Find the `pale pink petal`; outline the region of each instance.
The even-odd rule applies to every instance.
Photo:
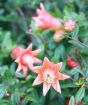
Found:
[[[30,64],[28,64],[29,69],[33,72],[35,72],[35,68],[31,62]]]
[[[43,12],[47,12],[46,11],[43,4],[41,2],[40,4],[40,8]]]
[[[40,75],[38,75],[34,81],[33,83],[33,87],[35,85],[38,85],[42,83],[42,79]]]
[[[35,26],[41,29],[43,29],[41,28],[45,26],[44,25],[43,21],[42,21],[39,19],[38,18],[35,22]]]
[[[31,43],[26,50],[26,52],[30,52],[32,49],[32,43]]]
[[[60,71],[61,68],[63,63],[61,62],[57,64],[54,64],[54,69]]]
[[[51,86],[52,85],[45,82],[43,84],[43,95],[45,96],[50,88]]]
[[[17,73],[22,69],[21,65],[18,65],[16,72]]]
[[[60,73],[59,74],[58,80],[59,79],[60,80],[64,80],[70,78],[70,76]]]
[[[38,50],[32,51],[32,55],[35,56],[41,52],[41,50],[39,48]]]
[[[42,60],[41,60],[37,58],[33,57],[33,58],[34,63],[42,63]]]
[[[36,73],[40,73],[42,71],[42,67],[40,66],[35,66],[37,67],[33,67],[33,71]]]
[[[52,87],[59,93],[61,93],[61,91],[59,81],[56,81],[53,85],[52,83]]]
[[[38,17],[32,17],[33,20],[36,21]]]
[[[50,67],[51,66],[51,62],[49,61],[47,57],[44,58],[43,66],[46,67]]]
[[[20,57],[19,57],[14,61],[17,63],[19,63]]]
[[[39,9],[36,10],[36,11],[38,15],[41,15],[42,13],[43,12]]]

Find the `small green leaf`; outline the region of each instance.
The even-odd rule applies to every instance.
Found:
[[[0,99],[3,97],[6,91],[7,87],[3,86],[4,85],[0,85]]]
[[[75,105],[75,100],[73,95],[70,99],[69,104],[70,105]]]
[[[15,73],[15,76],[19,78],[23,78],[24,77],[23,74],[19,73]]]
[[[81,87],[78,91],[75,97],[76,98],[76,102],[80,102],[85,95],[85,88],[83,87]]]
[[[11,97],[12,105],[15,105],[20,103],[20,97],[18,92],[16,92],[12,94]]]

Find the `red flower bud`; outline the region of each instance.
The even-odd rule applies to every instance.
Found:
[[[82,102],[78,102],[77,105],[83,105]]]
[[[69,105],[69,100],[71,99],[67,98],[65,101],[65,105]],[[75,105],[83,105],[82,102],[77,102],[79,103],[75,103]]]
[[[68,61],[67,62],[68,66],[73,68],[77,66],[79,66],[79,65],[74,59],[69,56],[68,57]]]

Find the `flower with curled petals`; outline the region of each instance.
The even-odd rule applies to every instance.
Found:
[[[43,83],[43,95],[45,96],[50,88],[52,86],[57,92],[61,93],[60,84],[59,85],[59,80],[64,80],[70,78],[70,76],[66,75],[61,73],[60,70],[62,66],[62,63],[59,63],[55,64],[49,61],[47,57],[46,58],[45,56],[44,61],[42,66],[35,67],[34,71],[35,71],[38,75],[36,78],[33,83],[33,86],[36,85]]]
[[[18,67],[16,71],[17,72],[19,72],[22,68],[23,72],[25,78],[27,75],[28,69],[29,67],[32,71],[33,69],[33,64],[41,63],[42,61],[40,59],[36,58],[36,55],[40,53],[40,50],[39,49],[34,51],[32,51],[32,44],[30,44],[27,49],[22,49],[20,53],[20,55],[19,53],[18,56],[16,60],[14,60],[18,63]],[[19,50],[18,51],[18,52],[16,51],[18,54],[19,52]]]
[[[50,29],[53,31],[55,31],[63,28],[63,26],[59,20],[49,14],[45,9],[42,3],[40,3],[40,9],[37,9],[36,11],[38,16],[37,17],[33,17],[33,19],[35,22],[36,27],[43,30]]]

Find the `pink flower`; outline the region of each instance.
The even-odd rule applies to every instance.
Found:
[[[54,17],[49,14],[45,9],[42,3],[40,3],[40,9],[37,9],[36,11],[38,16],[37,17],[33,17],[33,19],[35,22],[36,27],[37,27],[43,30],[50,29],[53,31],[57,30],[58,29],[62,29],[63,27],[60,21]]]
[[[59,42],[65,37],[64,34],[64,30],[58,30],[60,31],[56,31],[53,37],[53,38],[55,42]]]
[[[19,50],[20,49],[22,48],[19,48],[18,51],[17,50],[16,48],[16,52],[14,53],[18,53],[16,57],[15,56],[16,60],[17,64],[18,62],[18,67],[16,71],[17,72],[19,72],[22,68],[23,70],[24,77],[28,76],[27,75],[28,69],[28,67],[33,70],[33,64],[40,63],[41,63],[41,60],[35,57],[36,55],[40,53],[40,50],[38,50],[32,51],[32,44],[30,44],[27,49],[25,49]],[[19,52],[20,51],[22,52]],[[17,54],[15,54],[15,55],[16,55]]]
[[[64,29],[67,31],[71,31],[76,27],[76,23],[72,20],[70,19],[64,23]]]
[[[47,59],[45,56],[44,61],[42,66],[35,67],[35,71],[38,75],[34,81],[33,84],[33,86],[36,85],[43,83],[43,95],[45,96],[50,88],[52,86],[57,92],[61,93],[60,84],[59,85],[59,80],[64,80],[69,78],[71,77],[61,73],[60,70],[62,66],[62,63],[59,63],[55,64],[49,61],[48,58]]]

